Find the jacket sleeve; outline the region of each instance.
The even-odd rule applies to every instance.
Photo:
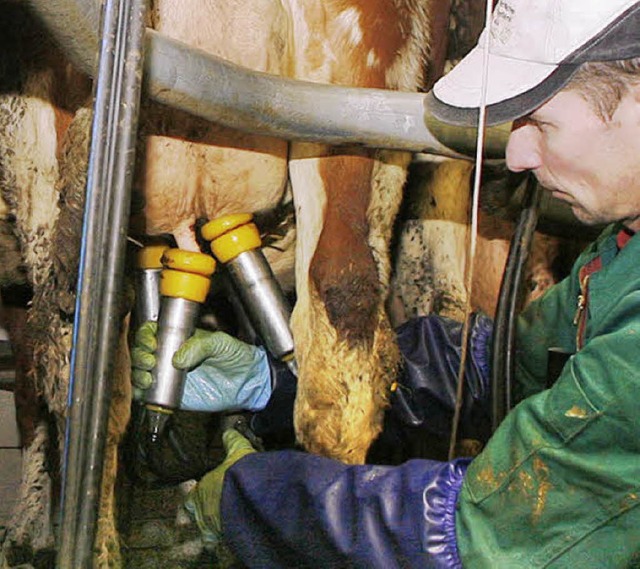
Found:
[[[413,568],[460,567],[456,543],[455,517],[456,499],[469,461],[459,460],[448,463],[415,459],[397,467],[347,465],[326,458],[294,451],[252,454],[242,459],[229,470],[224,481],[222,501],[223,537],[233,552],[247,567],[274,568],[340,568],[351,567],[391,569],[396,567]]]
[[[398,386],[391,396],[391,414],[395,423],[408,428],[423,428],[430,433],[444,437],[449,436],[456,401],[457,377],[461,359],[462,323],[436,315],[409,320],[398,329],[398,342],[404,359],[402,371],[398,379]],[[465,368],[462,410],[460,424],[462,436],[484,440],[488,439],[490,422],[489,369],[493,323],[485,314],[477,313],[472,315]]]
[[[250,426],[254,433],[263,439],[268,447],[280,448],[293,445],[295,441],[293,418],[294,405],[297,388],[297,378],[284,363],[268,355],[271,379],[271,396],[263,409],[252,416]]]

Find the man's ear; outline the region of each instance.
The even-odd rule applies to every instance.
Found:
[[[632,95],[635,101],[640,104],[640,82],[634,82],[636,81],[632,82],[629,82],[628,88],[628,92]]]
[[[630,98],[633,103],[633,111],[635,118],[636,124],[640,125],[640,82],[629,83],[627,87],[627,91],[623,94],[623,98],[626,96],[630,97]]]

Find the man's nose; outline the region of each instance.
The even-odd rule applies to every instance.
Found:
[[[515,125],[510,135],[506,150],[506,162],[508,169],[514,172],[520,172],[530,170],[534,170],[541,165],[541,157],[538,138],[539,134],[534,126],[530,124],[525,124],[521,125]]]

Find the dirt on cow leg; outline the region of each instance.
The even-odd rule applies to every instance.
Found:
[[[383,414],[388,402],[388,385],[396,375],[399,356],[393,333],[384,316],[380,316],[380,321],[371,344],[354,345],[338,338],[320,304],[316,302],[312,311],[313,326],[305,325],[314,331],[314,338],[300,344],[300,377],[304,377],[304,381],[299,383],[294,414],[296,438],[308,451],[337,459],[347,463],[358,464],[364,463],[369,446],[381,431]],[[322,369],[321,374],[312,372]]]
[[[123,568],[123,562],[121,554],[119,533],[116,524],[116,480],[118,473],[118,446],[124,435],[130,418],[131,402],[131,366],[128,347],[128,330],[129,318],[125,317],[121,328],[111,391],[111,396],[101,490],[97,531],[95,546],[95,567],[99,569]]]

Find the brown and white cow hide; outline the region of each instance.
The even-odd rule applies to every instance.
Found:
[[[296,437],[307,449],[353,463],[363,462],[369,445],[380,431],[388,388],[400,360],[384,305],[390,277],[389,243],[410,157],[405,153],[301,144],[236,132],[145,101],[141,119],[135,192],[143,194],[145,208],[132,224],[138,236],[172,233],[181,248],[196,249],[195,221],[235,212],[263,212],[280,204],[290,184],[296,212],[295,281],[297,300],[291,321],[300,373],[295,413]],[[29,319],[34,355],[32,378],[62,432],[66,410],[76,273],[90,121],[88,81],[78,75],[50,45],[39,46],[32,55],[34,64],[20,92],[0,95],[0,168],[3,196],[13,217],[34,297]],[[422,84],[429,30],[428,3],[417,0],[326,0],[252,1],[153,0],[150,7],[150,24],[160,32],[253,69],[316,82],[416,91]],[[124,340],[114,382],[95,566],[120,566],[113,512],[113,499],[117,446],[127,421],[130,401],[127,352]],[[53,543],[51,529],[43,522],[48,502],[39,490],[49,483],[41,451],[47,443],[47,431],[43,424],[36,430],[32,458],[25,460],[21,506],[13,522],[7,543],[40,549]],[[280,277],[293,268],[291,250],[269,258]],[[44,41],[42,32],[25,36],[24,41]],[[294,242],[290,233],[284,243]]]
[[[296,254],[296,290],[298,297],[292,320],[297,356],[300,363],[300,377],[295,416],[297,438],[310,450],[353,463],[363,462],[370,444],[380,431],[388,387],[395,375],[399,355],[384,306],[390,279],[389,243],[396,213],[400,204],[409,156],[401,153],[322,149],[309,145],[291,145],[290,173],[299,226]],[[333,83],[404,90],[418,90],[423,78],[425,49],[428,42],[427,3],[412,0],[403,2],[326,2],[323,10],[309,2],[300,3],[305,25],[310,29],[326,18],[325,37],[306,36],[294,28],[294,36],[304,40],[296,42],[296,77]],[[293,20],[300,28],[299,17]]]
[[[300,373],[295,419],[297,439],[309,450],[354,463],[363,462],[370,443],[379,434],[388,385],[398,364],[398,353],[384,308],[390,273],[388,245],[409,158],[406,153],[378,152],[353,148],[332,148],[311,144],[288,144],[281,140],[242,134],[175,113],[150,109],[143,127],[146,136],[144,170],[140,184],[147,206],[144,213],[147,234],[172,232],[181,247],[195,248],[194,222],[200,218],[211,219],[227,213],[265,209],[279,203],[290,180],[295,205],[297,233],[295,267],[297,301],[291,321]],[[245,2],[156,1],[151,4],[153,25],[158,31],[256,70],[324,83],[409,90],[415,90],[422,84],[428,35],[427,4],[415,0],[366,2],[361,0],[253,2],[249,11]],[[197,14],[198,26],[184,14]]]
[[[65,426],[75,293],[91,113],[80,106],[89,102],[90,82],[72,69],[41,29],[14,5],[17,30],[21,28],[14,54],[22,61],[20,90],[8,90],[0,96],[0,188],[9,213],[4,222],[12,220],[12,226],[21,248],[22,264],[33,293],[18,361],[27,354],[33,360],[23,376],[23,365],[16,368],[16,401],[24,447],[22,481],[19,496],[3,547],[2,567],[30,559],[35,551],[53,550],[52,506],[59,501],[53,497],[59,493],[58,465]],[[117,447],[128,421],[130,405],[130,386],[126,342],[126,321],[123,321],[120,356],[114,375],[108,437],[106,451],[99,533],[96,545],[96,567],[121,566],[113,508]],[[41,403],[33,405],[33,393],[38,395],[53,419],[43,412]],[[30,405],[21,404],[25,398]]]

